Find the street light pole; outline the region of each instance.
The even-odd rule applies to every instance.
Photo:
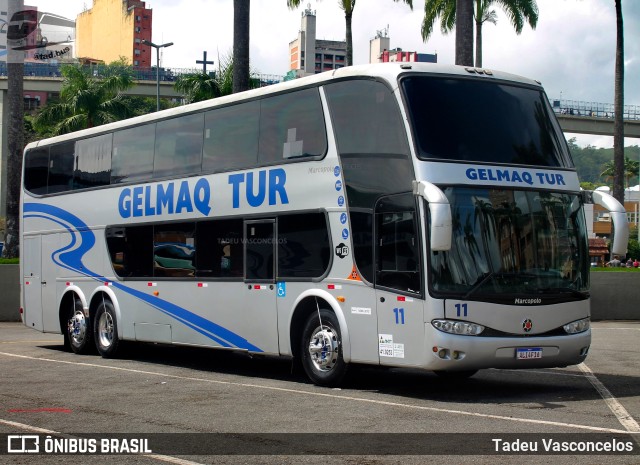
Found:
[[[156,49],[157,56],[156,79],[156,87],[157,107],[157,111],[161,110],[160,109],[160,90],[159,81],[160,83],[159,74],[159,54],[160,48],[168,47],[173,45],[173,42],[158,45],[144,39],[143,38],[142,43],[150,46]]]

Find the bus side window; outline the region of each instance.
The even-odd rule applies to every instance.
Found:
[[[400,290],[406,292],[421,293],[420,259],[418,243],[418,231],[416,219],[415,201],[409,193],[382,198],[376,205],[376,285]]]
[[[318,278],[324,275],[329,265],[331,258],[329,235],[325,213],[310,213],[281,215],[278,219],[278,269],[277,274],[279,278]]]
[[[154,277],[190,277],[195,276],[195,268],[194,264],[196,251],[194,237],[194,223],[173,223],[164,225],[156,225],[154,228]]]
[[[75,142],[66,142],[51,146],[50,150],[49,165],[48,185],[47,194],[70,191],[73,189],[73,179],[75,152]]]
[[[226,171],[226,170],[251,167],[256,165],[258,148],[260,105],[258,101],[253,101],[227,107],[213,109],[205,113],[202,171],[206,173]]]
[[[43,195],[47,193],[48,172],[49,160],[49,147],[43,148],[36,148],[28,151],[25,158],[24,181],[25,189],[34,194],[39,195]]]
[[[327,147],[326,133],[321,102],[318,89],[314,88],[269,97],[260,101],[260,119],[258,164],[262,165],[277,163],[281,163],[286,160],[301,157],[321,157],[326,153]]]
[[[142,181],[150,179],[153,171],[155,133],[156,123],[153,123],[114,132],[111,167],[111,184],[135,181]]]
[[[75,147],[75,165],[73,185],[74,190],[79,189],[106,186],[110,185],[112,141],[113,137],[110,133],[77,141]]]
[[[197,173],[201,172],[202,157],[204,117],[203,113],[191,115],[186,115],[157,123],[153,169],[153,178],[159,178],[190,173]]]
[[[243,271],[242,229],[243,225],[242,220],[215,220],[198,222],[196,228],[196,276],[201,277],[226,278],[242,278]]]
[[[117,276],[134,278],[139,277],[149,277],[153,276],[153,226],[134,226],[132,227],[107,227],[106,232],[107,245],[112,265]]]

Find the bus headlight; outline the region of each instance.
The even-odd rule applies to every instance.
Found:
[[[439,330],[447,333],[461,335],[479,335],[484,331],[485,327],[477,324],[453,320],[438,319],[432,321],[432,325]]]
[[[590,328],[590,318],[583,318],[585,319],[578,320],[567,324],[563,326],[563,328],[567,334],[575,334],[580,333],[586,331]]]

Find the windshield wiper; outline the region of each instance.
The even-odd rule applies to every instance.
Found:
[[[480,288],[488,281],[495,276],[496,273],[493,271],[481,275],[471,289],[464,295],[463,299],[468,299],[468,297],[474,293]]]
[[[579,291],[578,290],[565,287],[548,287],[546,288],[539,288],[535,291],[540,294],[559,294],[568,293],[575,297],[585,298],[589,297],[587,292]]]
[[[471,289],[465,294],[463,298],[466,299],[473,294],[491,279],[498,278],[510,278],[535,279],[536,275],[529,273],[516,273],[512,272],[508,273],[499,273],[492,271],[485,274],[478,278],[478,279]]]

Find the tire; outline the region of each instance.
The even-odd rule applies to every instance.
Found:
[[[121,344],[118,335],[118,330],[116,314],[112,302],[107,299],[103,299],[96,311],[94,321],[94,332],[95,344],[98,351],[103,358],[114,358]]]
[[[332,311],[325,309],[320,309],[319,313],[322,320],[322,327],[319,320],[318,312],[314,312],[306,319],[303,329],[300,348],[301,360],[305,372],[310,380],[317,385],[331,387],[338,386],[344,377],[348,367],[343,358],[341,335],[337,318]]]
[[[65,347],[69,347],[71,351],[77,354],[84,354],[93,353],[93,337],[90,318],[85,316],[82,304],[79,298],[74,298],[73,305],[73,310],[68,314],[67,325],[65,332]]]
[[[477,370],[450,371],[439,370],[433,372],[440,377],[445,379],[456,380],[461,380],[469,378],[476,374],[479,371]]]

